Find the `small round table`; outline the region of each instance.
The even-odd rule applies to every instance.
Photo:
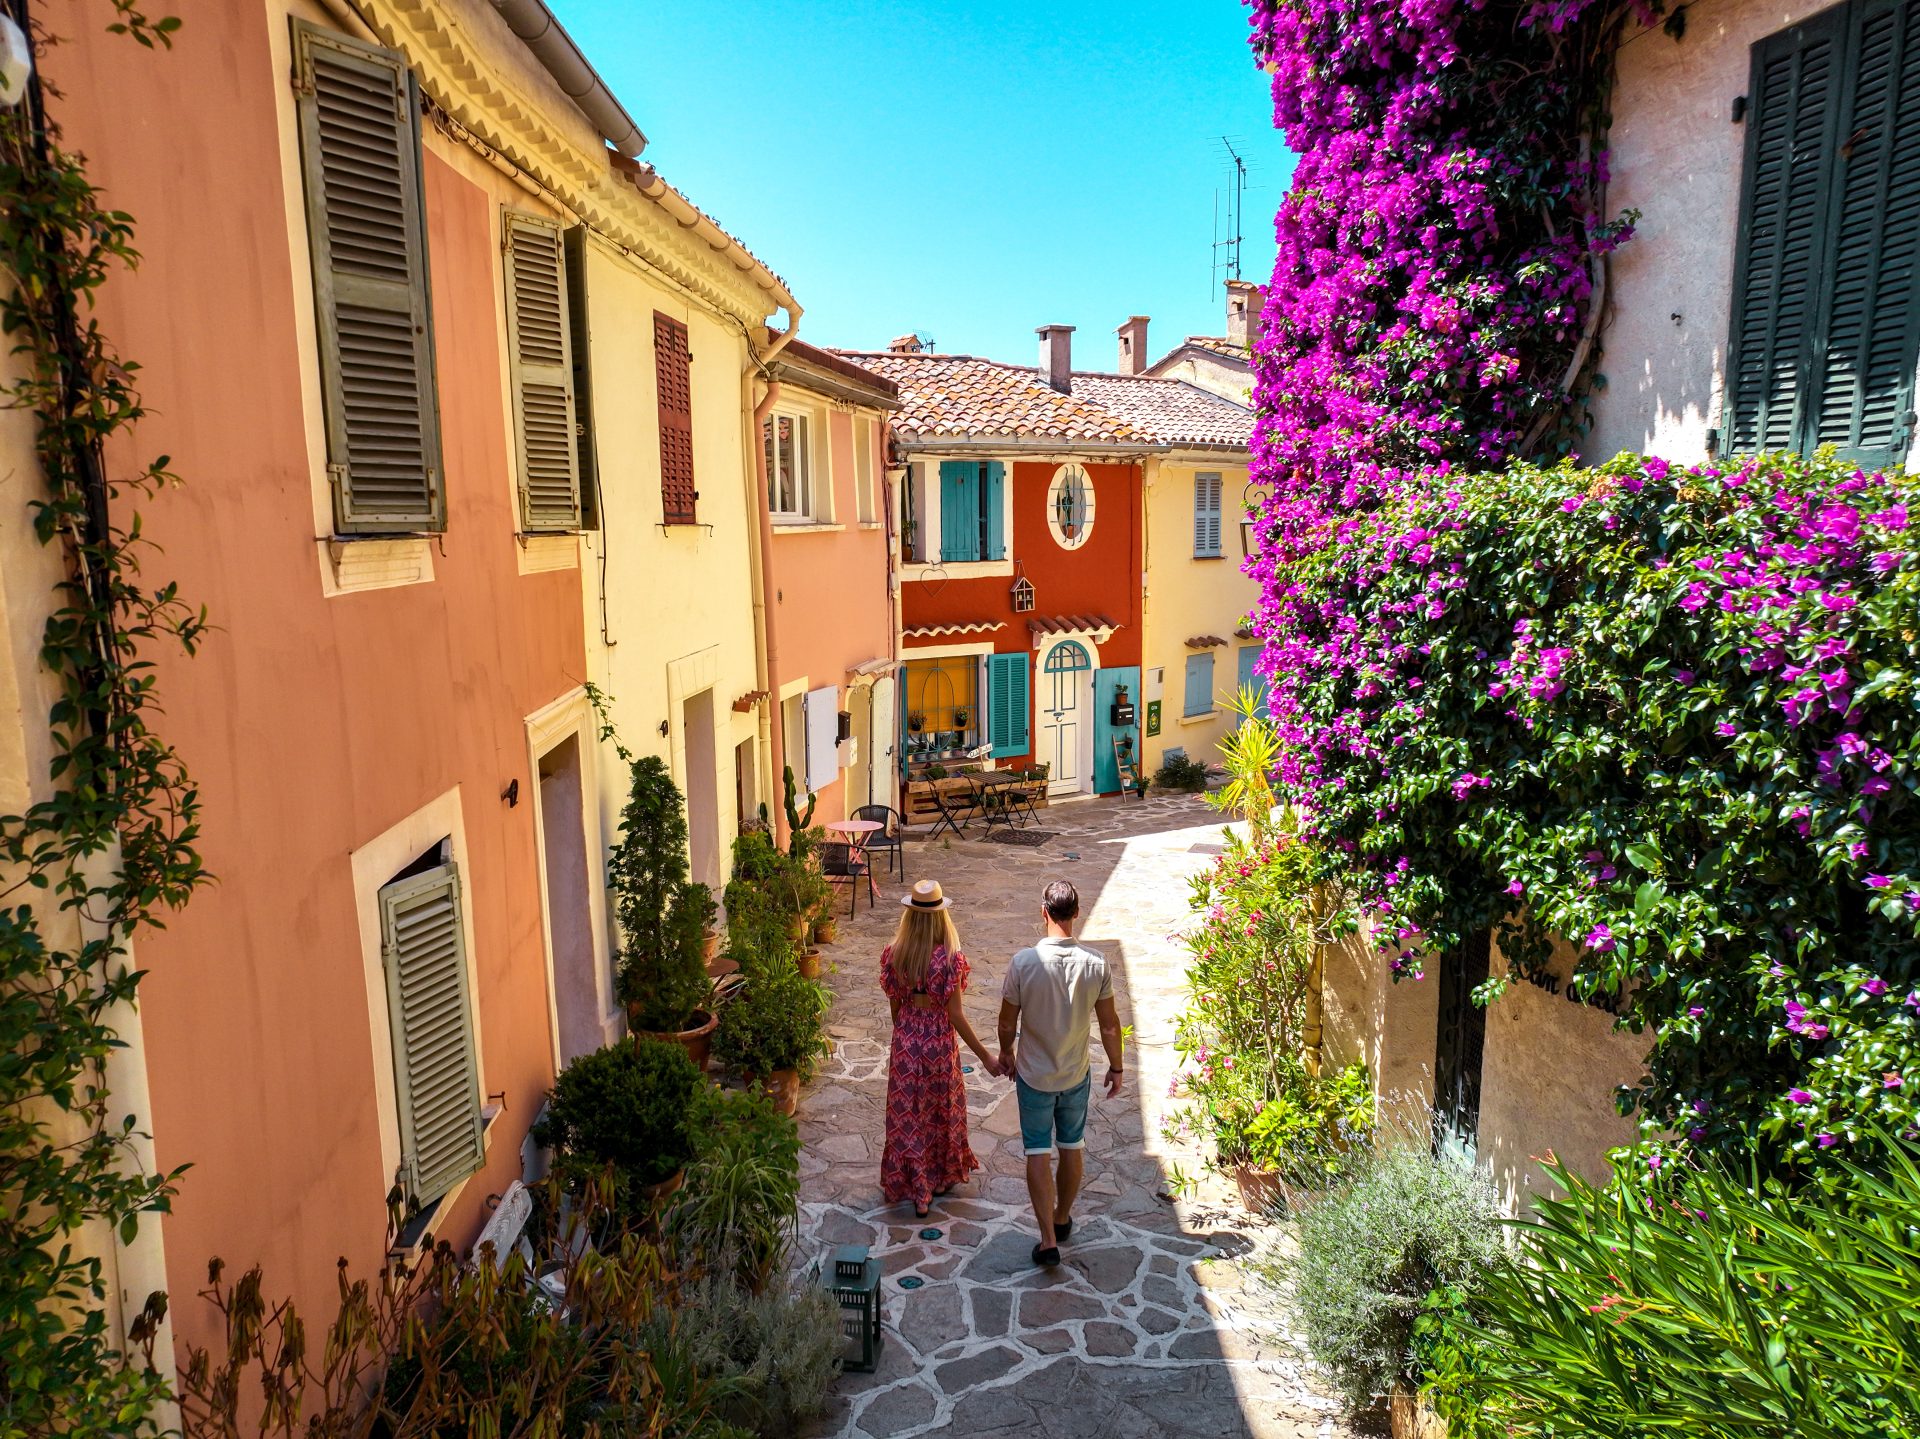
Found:
[[[873,900],[870,863],[865,854],[870,835],[885,828],[881,822],[855,819],[831,822],[823,826],[824,831],[843,837],[849,848],[849,886],[856,882],[863,869],[868,877],[871,907]],[[857,889],[854,893],[857,904]]]

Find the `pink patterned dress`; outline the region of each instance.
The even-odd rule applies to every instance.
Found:
[[[891,945],[882,954],[882,986],[889,999],[901,1001],[891,1045],[881,1182],[884,1197],[890,1204],[910,1200],[920,1209],[927,1206],[935,1192],[966,1180],[979,1165],[968,1140],[968,1113],[956,1035],[945,1010],[949,996],[966,988],[969,970],[965,955],[935,947],[921,992],[938,1002],[929,1008],[912,1001],[914,991],[893,973]]]

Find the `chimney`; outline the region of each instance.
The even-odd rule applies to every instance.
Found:
[[[912,354],[921,352],[922,347],[918,335],[913,332],[894,337],[887,345],[888,352],[898,354]]]
[[[1232,279],[1225,282],[1227,294],[1227,339],[1251,351],[1259,341],[1261,328],[1261,314],[1265,297],[1261,287],[1244,280]]]
[[[1133,376],[1142,374],[1147,366],[1147,339],[1149,316],[1133,315],[1118,330],[1118,372],[1123,375]]]
[[[1036,332],[1040,338],[1040,369],[1050,387],[1063,394],[1071,393],[1071,337],[1075,326],[1054,324],[1039,327]]]

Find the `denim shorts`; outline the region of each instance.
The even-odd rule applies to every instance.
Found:
[[[1090,1071],[1078,1085],[1067,1090],[1054,1092],[1035,1089],[1016,1076],[1017,1096],[1024,1153],[1028,1156],[1050,1155],[1054,1152],[1056,1135],[1059,1149],[1082,1149],[1091,1087]]]

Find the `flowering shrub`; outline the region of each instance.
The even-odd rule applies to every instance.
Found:
[[[1270,700],[1287,746],[1278,785],[1300,808],[1312,849],[1350,877],[1398,972],[1496,922],[1506,956],[1523,969],[1543,962],[1552,934],[1580,944],[1579,986],[1621,996],[1624,1021],[1651,1038],[1648,1072],[1632,1095],[1647,1124],[1693,1146],[1742,1145],[1764,1132],[1790,1160],[1849,1148],[1873,1129],[1912,1130],[1920,1081],[1920,721],[1916,675],[1920,572],[1907,547],[1916,482],[1827,461],[1772,455],[1721,469],[1624,458],[1594,470],[1521,468],[1442,480],[1343,522],[1340,538],[1289,567],[1289,625],[1269,641],[1280,658]]]
[[[1255,364],[1255,477],[1271,494],[1251,572],[1264,579],[1337,516],[1440,461],[1482,466],[1547,444],[1564,453],[1584,423],[1575,400],[1591,381],[1607,254],[1631,235],[1631,218],[1606,214],[1602,95],[1620,25],[1654,18],[1659,0],[1613,6],[1570,0],[1250,0],[1253,51],[1272,72],[1276,122],[1299,160],[1276,220],[1277,252]],[[1270,587],[1268,608],[1285,597]]]
[[[1304,846],[1286,836],[1252,843],[1230,832],[1225,854],[1192,881],[1197,922],[1187,934],[1189,1003],[1177,1022],[1176,1046],[1184,1062],[1170,1093],[1188,1102],[1167,1120],[1170,1139],[1197,1129],[1212,1139],[1221,1165],[1250,1164],[1301,1182],[1334,1167],[1353,1142],[1370,1134],[1374,1097],[1363,1065],[1323,1077],[1309,1070],[1305,1043],[1310,979],[1317,945],[1326,937],[1312,900],[1314,863]]]

